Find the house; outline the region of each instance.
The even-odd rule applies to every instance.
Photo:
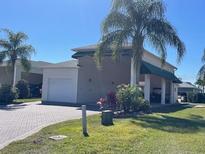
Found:
[[[52,63],[49,63],[41,61],[31,61],[31,70],[28,72],[25,71],[22,66],[19,60],[17,60],[16,65],[16,74],[14,78],[15,78],[15,83],[22,79],[26,80],[30,83],[29,84],[37,85],[38,84],[42,84],[43,76],[43,67],[47,65],[49,65]],[[12,84],[12,81],[13,77],[12,72],[10,67],[8,67],[7,62],[2,62],[4,63],[0,64],[0,87],[3,84]]]
[[[200,93],[203,91],[201,89],[189,82],[184,82],[180,84],[179,83],[178,90],[178,96],[180,96],[182,100],[183,101],[187,101],[188,94],[191,93]]]
[[[95,61],[93,56],[97,48],[96,45],[87,46],[73,49],[74,53],[72,57],[76,60],[73,60],[44,67],[43,74],[43,85],[42,92],[43,90],[42,98],[43,102],[52,103],[64,104],[69,103],[73,103],[86,104],[95,103],[101,97],[105,97],[108,92],[116,90],[117,85],[122,84],[130,84],[131,68],[131,61],[132,47],[128,45],[124,46],[119,61],[114,61],[111,56],[111,52],[107,51],[104,56],[101,68],[97,68]],[[182,83],[175,75],[176,67],[172,65],[167,62],[162,67],[161,59],[148,51],[144,51],[142,66],[141,65],[140,85],[144,91],[145,99],[153,103],[159,103],[163,104],[168,103],[175,103],[177,99],[177,95],[178,83]]]

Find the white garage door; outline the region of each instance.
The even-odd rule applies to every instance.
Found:
[[[76,88],[73,86],[76,86],[72,79],[66,78],[50,78],[48,81],[48,101],[57,102],[67,102],[72,103],[76,101],[76,93],[74,89]]]

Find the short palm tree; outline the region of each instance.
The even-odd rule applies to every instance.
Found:
[[[102,35],[97,52],[95,54],[96,59],[98,64],[102,62],[103,52],[107,49],[111,49],[113,57],[116,59],[120,56],[120,52],[127,41],[132,44],[131,72],[131,79],[130,81],[132,85],[139,83],[141,63],[144,49],[144,43],[146,42],[151,43],[158,52],[164,64],[167,54],[166,47],[167,45],[177,48],[178,62],[181,60],[185,52],[185,46],[177,34],[176,30],[173,27],[167,20],[165,17],[165,11],[166,9],[163,1],[159,0],[112,0],[112,7],[110,12],[103,23],[102,28]]]
[[[8,62],[8,66],[11,66],[13,75],[12,83],[13,87],[15,86],[15,82],[16,66],[16,62],[18,59],[20,60],[23,67],[26,71],[29,71],[30,69],[31,64],[30,63],[30,58],[33,53],[35,53],[35,51],[33,47],[24,43],[28,38],[28,36],[24,33],[21,32],[15,33],[7,29],[3,29],[2,31],[7,35],[7,38],[5,39],[0,39],[0,63],[1,63],[5,60],[9,61]]]

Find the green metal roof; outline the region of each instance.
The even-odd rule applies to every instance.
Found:
[[[183,83],[174,75],[175,74],[168,71],[164,70],[163,69],[153,65],[144,61],[142,61],[142,63],[140,73],[143,74],[151,74],[159,76],[172,81],[175,83]],[[86,56],[93,56],[95,52],[96,51],[83,52],[85,51],[78,51],[80,52],[76,52],[73,56],[72,54],[72,58],[76,58],[75,59]],[[104,54],[106,55],[111,55],[111,53],[109,52],[107,53]],[[125,51],[124,54],[127,54]]]
[[[151,74],[159,76],[172,81],[175,83],[183,83],[174,75],[175,74],[168,71],[164,70],[161,68],[155,66],[151,64],[144,61],[143,60],[141,67],[140,73],[143,74]]]
[[[75,59],[86,56],[93,56],[95,52],[95,51],[84,52],[80,51],[78,52],[77,52],[71,56],[73,57],[71,58],[75,58]]]

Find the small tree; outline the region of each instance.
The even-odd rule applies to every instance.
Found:
[[[28,98],[30,95],[30,90],[28,82],[25,80],[21,80],[17,82],[19,83],[16,84],[17,91],[18,89],[18,94],[19,98],[23,99],[24,98]]]

